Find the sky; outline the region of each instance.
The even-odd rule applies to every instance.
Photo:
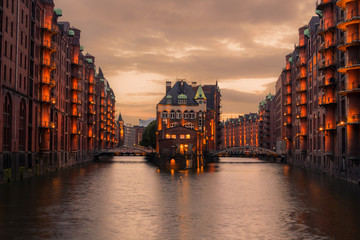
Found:
[[[294,44],[298,42],[298,29],[309,22],[310,18],[314,16],[316,0],[156,0],[54,0],[56,8],[63,9],[63,15],[58,21],[68,21],[72,26],[81,30],[81,45],[85,46],[85,51],[96,57],[95,61],[96,67],[101,67],[116,96],[116,113],[121,113],[126,123],[137,124],[139,118],[144,119],[155,117],[157,104],[165,94],[165,81],[174,81],[185,78],[187,82],[197,82],[201,84],[214,84],[217,80],[221,89],[223,118],[235,117],[241,114],[257,111],[259,102],[269,93],[275,93],[275,84],[285,63],[285,56],[293,51]]]

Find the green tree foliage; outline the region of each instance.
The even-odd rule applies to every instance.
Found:
[[[145,128],[143,133],[142,140],[140,143],[141,146],[148,147],[152,147],[154,150],[156,147],[156,134],[157,126],[156,121],[153,121]]]

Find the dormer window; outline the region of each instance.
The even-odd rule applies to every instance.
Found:
[[[187,99],[179,99],[178,102],[179,105],[186,105],[187,103]]]
[[[180,94],[178,97],[178,104],[181,105],[186,105],[187,103],[187,96],[184,94]]]

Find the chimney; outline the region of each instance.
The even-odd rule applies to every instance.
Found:
[[[171,88],[171,83],[172,82],[168,81],[166,83],[166,93],[168,93]]]

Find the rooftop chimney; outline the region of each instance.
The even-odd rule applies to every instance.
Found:
[[[171,83],[172,82],[168,81],[166,83],[166,93],[168,93],[171,88]]]

